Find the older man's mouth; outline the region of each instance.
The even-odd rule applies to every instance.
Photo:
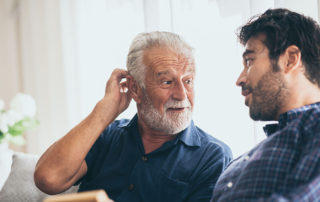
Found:
[[[182,112],[187,108],[185,107],[175,107],[171,108],[171,107],[167,109],[167,111],[178,112]]]

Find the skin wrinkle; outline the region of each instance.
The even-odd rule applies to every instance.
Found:
[[[146,87],[142,93],[142,102],[139,107],[140,115],[141,120],[146,123],[146,125],[156,131],[162,131],[168,135],[173,135],[181,131],[187,127],[191,120],[193,105],[193,89],[194,67],[190,65],[190,58],[176,53],[168,49],[153,48],[145,52],[144,59],[144,63],[147,67],[145,83]],[[181,109],[183,111],[177,111],[177,109]]]
[[[144,93],[144,100],[142,105],[141,106],[141,114],[143,115],[145,122],[147,122],[148,126],[154,130],[159,131],[165,132],[167,136],[168,134],[173,135],[177,133],[186,128],[189,123],[190,123],[192,114],[190,102],[186,99],[183,101],[177,101],[170,99],[165,103],[165,107],[166,111],[163,115],[158,112],[153,105],[147,93]],[[179,113],[167,111],[167,109],[171,106],[185,106],[188,108],[183,112]]]
[[[172,55],[168,57],[169,56],[166,56],[155,54],[152,55],[152,61],[147,53],[144,58],[145,58],[144,63],[146,64],[146,60],[150,61],[149,62],[149,66],[150,68],[158,66],[161,67],[166,68],[169,63],[173,68],[177,68],[181,66],[185,67],[183,69],[185,72],[187,68],[189,68],[191,69],[187,71],[192,73],[196,70],[193,68],[194,64],[195,63],[189,61],[194,61],[190,58],[185,56],[182,56],[176,53]],[[157,72],[153,72],[156,74],[157,74]]]

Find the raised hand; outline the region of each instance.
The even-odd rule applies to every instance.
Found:
[[[119,69],[115,69],[112,73],[106,85],[105,95],[97,104],[89,115],[62,138],[54,144],[42,155],[37,164],[34,176],[36,185],[43,191],[50,194],[56,194],[66,190],[73,185],[86,174],[88,168],[85,160],[84,160],[87,154],[97,139],[105,128],[116,119],[117,116],[127,108],[131,100],[131,97],[127,88],[127,82],[121,80],[127,77],[127,71]]]
[[[128,74],[127,71],[120,69],[114,69],[106,85],[105,94],[104,98],[100,101],[103,106],[108,108],[108,112],[114,113],[115,118],[121,113],[128,107],[131,100],[131,97],[129,91],[128,93],[127,83],[126,81],[122,81],[122,79],[126,78],[127,74]]]

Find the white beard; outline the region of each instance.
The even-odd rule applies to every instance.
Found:
[[[163,132],[167,134],[175,135],[176,134],[187,128],[191,121],[192,115],[191,105],[188,99],[186,99],[183,101],[176,101],[171,98],[165,103],[164,108],[164,115],[161,115],[153,105],[150,99],[146,93],[144,93],[144,97],[140,107],[140,113],[141,117],[145,122],[147,126],[154,130]],[[177,112],[167,111],[168,108],[174,108],[174,107],[178,108],[179,107],[185,107],[185,110],[182,112]]]

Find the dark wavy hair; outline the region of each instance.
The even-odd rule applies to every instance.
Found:
[[[301,58],[305,68],[305,75],[312,83],[317,84],[320,88],[320,31],[319,24],[311,18],[286,9],[268,9],[267,11],[260,15],[252,17],[247,24],[239,28],[238,33],[238,37],[241,44],[245,45],[250,38],[262,33],[267,37],[262,41],[269,51],[269,58],[273,63],[277,63],[280,55],[291,45],[297,46],[301,52]]]

